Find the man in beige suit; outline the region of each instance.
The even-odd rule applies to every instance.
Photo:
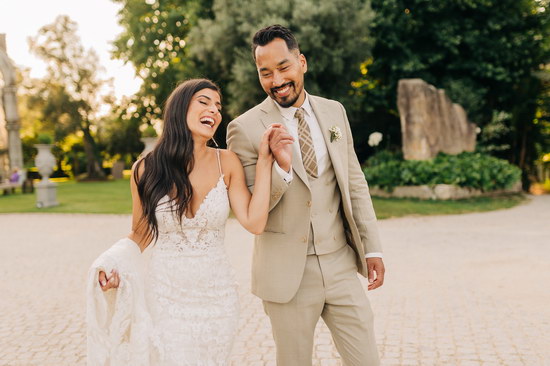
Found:
[[[367,185],[354,150],[351,132],[344,107],[338,102],[307,94],[304,88],[304,75],[307,70],[307,62],[291,32],[284,27],[276,25],[259,30],[253,38],[253,51],[261,85],[269,96],[263,102],[232,121],[228,127],[228,147],[238,155],[245,169],[247,183],[252,190],[259,143],[263,132],[274,123],[282,123],[286,128],[275,128],[270,143],[276,162],[273,168],[269,219],[264,233],[256,237],[252,265],[252,292],[263,300],[265,311],[270,318],[277,349],[277,364],[283,366],[307,366],[312,364],[314,329],[321,316],[329,328],[344,365],[368,366],[379,364],[373,329],[373,317],[369,302],[357,276],[358,272],[369,279],[369,290],[382,286],[384,276],[384,268],[375,216]],[[292,146],[279,143],[288,139],[294,139]]]

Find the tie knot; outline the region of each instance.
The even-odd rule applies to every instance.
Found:
[[[295,113],[294,117],[298,119],[299,119],[299,120],[304,118],[304,109],[302,108],[298,108]]]

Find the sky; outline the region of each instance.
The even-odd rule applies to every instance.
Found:
[[[99,56],[101,65],[106,69],[101,78],[114,78],[115,95],[119,98],[125,95],[131,95],[139,89],[140,81],[134,77],[134,69],[130,64],[124,65],[122,61],[111,59],[110,51],[113,49],[112,42],[123,30],[117,21],[117,15],[120,5],[108,0],[0,0],[0,33],[6,33],[7,53],[17,66],[31,68],[31,77],[40,77],[44,75],[46,68],[44,62],[30,54],[27,39],[36,35],[42,26],[52,23],[58,15],[67,15],[74,21],[78,23],[78,33],[85,48],[93,48]]]

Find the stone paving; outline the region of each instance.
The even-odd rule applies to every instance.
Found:
[[[380,228],[385,247],[386,285],[369,294],[375,314],[375,324],[382,365],[524,365],[529,366],[550,365],[550,196],[535,197],[528,203],[509,210],[462,215],[399,218],[381,221]],[[85,365],[84,282],[89,265],[98,254],[127,233],[130,226],[130,216],[104,215],[19,214],[0,216],[0,366]],[[227,228],[227,247],[240,283],[242,310],[240,326],[232,358],[232,365],[275,366],[275,353],[269,325],[260,301],[249,293],[249,267],[251,256],[252,238],[233,220],[229,220]],[[326,326],[320,321],[316,334],[313,365],[341,365]]]

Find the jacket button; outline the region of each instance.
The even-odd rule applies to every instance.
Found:
[[[308,201],[307,201],[306,205],[308,206],[306,207],[311,207],[312,203],[310,200]]]
[[[307,242],[307,237],[305,236],[303,237],[302,238],[302,242],[305,243]]]

